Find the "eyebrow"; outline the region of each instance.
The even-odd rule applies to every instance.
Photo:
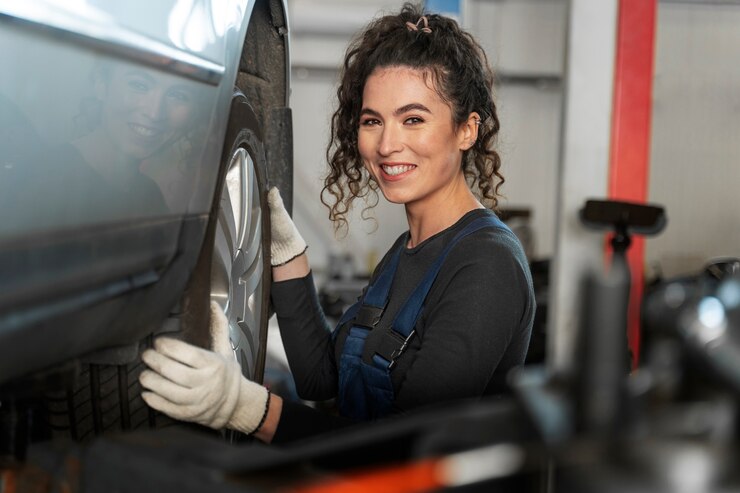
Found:
[[[398,116],[411,111],[419,111],[429,113],[431,114],[431,112],[427,107],[420,103],[411,103],[396,109],[393,113],[396,116]],[[363,108],[360,113],[360,115],[369,115],[379,117],[380,113],[370,108]]]
[[[135,76],[143,78],[148,80],[149,81],[154,81],[154,77],[148,73],[141,70],[133,69],[127,71],[124,75],[127,76]]]
[[[131,69],[124,74],[127,76],[134,76],[143,78],[152,83],[157,83],[164,84],[161,80],[158,81],[155,77],[148,73],[144,71],[135,69]],[[168,90],[178,90],[190,93],[192,96],[196,93],[195,89],[191,86],[187,84],[177,83],[167,87]]]

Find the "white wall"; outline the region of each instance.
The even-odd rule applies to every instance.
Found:
[[[501,190],[505,198],[501,203],[501,207],[528,208],[532,210],[531,223],[535,236],[534,258],[551,257],[554,251],[556,213],[556,198],[563,96],[562,78],[564,69],[568,3],[564,0],[523,0],[509,1],[467,0],[463,22],[476,37],[484,48],[499,79],[496,96],[501,124],[498,148],[502,158],[502,172],[506,180]]]
[[[665,206],[669,221],[666,230],[658,237],[648,240],[646,251],[647,275],[653,275],[658,270],[667,276],[696,272],[711,256],[740,256],[740,4],[708,5],[662,2],[659,4],[656,49],[649,200]]]

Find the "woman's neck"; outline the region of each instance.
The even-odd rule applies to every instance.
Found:
[[[432,236],[450,227],[471,210],[484,208],[465,184],[464,188],[457,188],[445,194],[438,194],[433,199],[407,204],[405,206],[410,235],[409,243],[405,246],[413,248]]]

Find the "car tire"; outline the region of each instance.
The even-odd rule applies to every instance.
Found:
[[[67,389],[54,392],[47,392],[44,402],[44,410],[50,434],[47,438],[60,436],[78,441],[86,441],[106,432],[157,427],[174,421],[155,412],[145,404],[140,395],[142,389],[137,377],[145,367],[139,357],[134,363],[118,365],[83,363],[72,384]],[[141,345],[146,348],[152,344],[150,340]]]
[[[233,95],[220,166],[219,179],[202,249],[196,266],[181,301],[157,333],[177,337],[203,347],[210,347],[211,340],[208,325],[209,303],[214,300],[222,307],[228,320],[232,348],[245,376],[253,381],[262,382],[265,362],[270,282],[271,284],[269,214],[266,201],[267,171],[263,133],[255,113],[242,92],[237,89]],[[143,401],[138,377],[145,367],[140,358],[141,352],[151,346],[154,336],[149,336],[139,344],[134,362],[118,365],[84,362],[71,385],[65,389],[46,393],[42,410],[50,437],[63,436],[79,441],[85,441],[107,432],[171,426],[177,422],[149,408]]]

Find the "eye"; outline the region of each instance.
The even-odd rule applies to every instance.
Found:
[[[404,120],[404,124],[410,125],[414,125],[419,124],[424,122],[424,121],[421,117],[411,116],[413,117],[409,117]]]
[[[190,92],[184,90],[176,89],[168,91],[167,95],[169,99],[179,102],[184,103],[190,102],[192,97]]]
[[[131,78],[126,82],[129,88],[137,92],[141,92],[141,93],[145,92],[149,90],[149,84],[145,81],[141,79],[135,78]]]
[[[375,126],[380,124],[380,120],[372,118],[369,118],[361,120],[360,125],[363,126]]]

